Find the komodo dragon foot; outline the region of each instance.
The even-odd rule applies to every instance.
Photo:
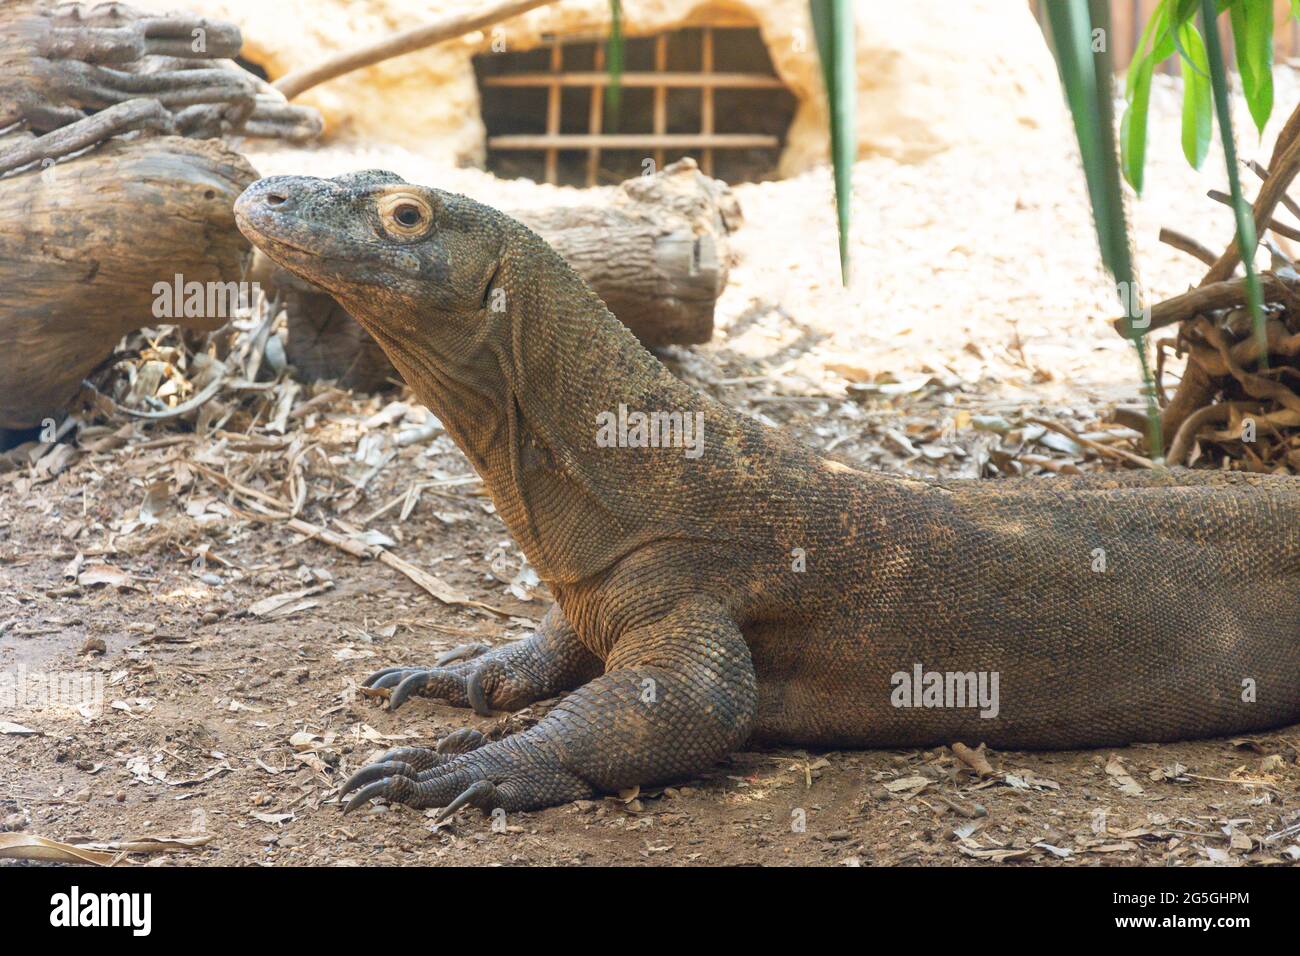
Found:
[[[480,732],[470,728],[463,728],[442,739],[434,748],[422,747],[403,747],[391,749],[380,756],[378,760],[363,767],[353,774],[340,789],[340,796],[344,796],[360,787],[388,777],[404,777],[418,782],[421,774],[450,761],[455,756],[469,752],[487,743],[487,738]],[[351,799],[345,807],[345,813],[368,799],[364,792]]]
[[[751,732],[756,706],[756,681],[747,646],[734,622],[719,608],[703,601],[686,603],[654,622],[625,632],[604,663],[604,673],[583,683],[530,729],[490,743],[475,732],[455,734],[436,749],[402,748],[359,770],[340,790],[340,797],[352,793],[344,807],[345,813],[378,796],[416,808],[441,807],[440,821],[464,806],[514,811],[559,804],[630,786],[677,779],[700,770],[744,742]],[[535,638],[493,652],[494,680],[482,679],[486,699],[512,699],[526,687],[533,693],[555,694],[559,682],[583,680],[600,661],[587,651],[560,658],[555,647],[581,648],[558,608],[551,610]],[[437,687],[436,693],[463,692],[471,678],[442,673],[420,684],[420,690]],[[553,668],[522,682],[520,666],[542,660]],[[403,677],[396,671],[398,689],[424,672]],[[554,668],[556,659],[567,660],[568,667]],[[475,666],[477,659],[456,667]]]
[[[395,710],[413,695],[444,699],[454,706],[469,707],[484,717],[496,710],[513,710],[572,689],[590,680],[603,670],[603,663],[580,643],[557,605],[551,606],[533,637],[479,653],[477,647],[455,649],[430,668],[394,667],[371,674],[362,685],[375,691],[388,690],[388,709]],[[434,748],[411,747],[392,749],[351,776],[340,790],[340,797],[364,786],[344,807],[346,813],[375,795],[410,804],[407,791],[447,765],[456,756],[475,750],[487,741],[477,730],[465,729],[448,736]],[[463,801],[443,812],[448,814],[468,802]],[[421,805],[444,805],[436,802]]]

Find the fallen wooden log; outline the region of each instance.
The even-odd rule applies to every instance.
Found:
[[[0,4],[0,344],[0,430],[29,428],[61,412],[87,374],[109,356],[124,332],[161,322],[197,329],[217,328],[230,317],[227,287],[241,279],[240,263],[248,248],[233,223],[232,201],[257,175],[244,159],[217,142],[185,141],[172,134],[200,138],[231,132],[299,140],[315,137],[321,129],[320,115],[308,107],[291,106],[280,93],[233,62],[242,42],[236,25],[182,12],[155,15],[121,4],[58,4],[45,0],[10,0]],[[175,282],[200,289],[200,303],[178,293],[160,313],[159,287]]]
[[[730,256],[727,237],[741,222],[740,209],[727,185],[702,175],[693,159],[683,159],[664,168],[659,174],[625,181],[611,199],[601,192],[592,204],[517,211],[510,213],[543,236],[598,293],[612,312],[648,346],[702,343],[712,338],[714,306],[726,283]],[[328,294],[265,262],[256,267],[281,294],[288,319],[287,357],[305,381],[335,379],[341,386],[371,391],[400,379],[377,344]]]
[[[176,275],[205,288],[239,282],[248,247],[233,222],[233,199],[258,176],[245,159],[216,140],[152,137],[135,140],[115,139],[95,151],[44,169],[0,179],[0,368],[0,428],[25,429],[57,415],[76,394],[84,377],[108,356],[126,332],[162,321],[202,330],[216,329],[227,321],[226,308],[186,316],[183,302],[173,302]],[[161,285],[169,286],[165,305],[178,315],[158,315]]]

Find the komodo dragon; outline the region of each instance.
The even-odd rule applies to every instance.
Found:
[[[908,747],[967,741],[1003,748],[1078,748],[1227,735],[1300,722],[1300,479],[1183,472],[995,482],[932,482],[865,473],[837,463],[695,391],[666,371],[539,236],[490,207],[377,170],[330,179],[278,175],[250,185],[235,206],[240,229],[275,261],[330,292],[378,341],[417,395],[439,418],[483,479],[502,519],[556,600],[534,636],[447,667],[391,668],[369,677],[367,686],[390,689],[390,709],[417,693],[488,713],[567,693],[538,724],[495,742],[462,730],[435,749],[399,748],[359,771],[344,785],[349,810],[376,796],[415,807],[528,809],[691,776],[750,741],[834,747]],[[661,428],[655,448],[638,427],[611,443],[610,416],[640,411],[701,422],[702,449]]]

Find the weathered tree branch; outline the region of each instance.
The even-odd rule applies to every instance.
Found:
[[[112,139],[98,150],[52,167],[46,174],[20,173],[0,180],[0,340],[7,344],[0,352],[0,428],[26,428],[63,409],[80,388],[82,380],[110,354],[124,333],[157,319],[208,331],[228,322],[227,310],[190,316],[176,313],[184,304],[171,300],[172,311],[159,315],[159,282],[170,292],[179,273],[186,284],[233,284],[240,280],[248,248],[233,221],[233,200],[257,176],[251,166],[219,141],[154,136],[147,139]]]
[[[467,14],[453,14],[432,23],[410,29],[373,44],[335,56],[315,66],[285,75],[273,84],[289,100],[313,87],[353,71],[442,42],[511,18],[556,0],[505,0],[489,7]]]
[[[1163,226],[1159,234],[1159,241],[1195,257],[1208,266],[1213,265],[1217,258],[1216,254],[1198,241],[1180,232]]]
[[[1289,239],[1300,240],[1300,230],[1280,222],[1276,219],[1271,217],[1262,223],[1262,227],[1270,230]],[[1218,190],[1208,190],[1207,194],[1208,198],[1227,206],[1231,207],[1232,201],[1230,195]]]
[[[1204,285],[1161,302],[1152,307],[1150,324],[1143,330],[1148,333],[1192,318],[1207,311],[1242,306],[1247,302],[1246,279],[1239,277],[1208,285]],[[1290,306],[1297,303],[1296,293],[1300,293],[1300,281],[1282,278],[1271,272],[1262,272],[1260,278],[1265,302],[1283,302]],[[1120,334],[1124,334],[1126,319],[1112,319],[1112,325]]]
[[[1298,105],[1280,133],[1268,169],[1268,177],[1263,183],[1253,207],[1256,235],[1261,234],[1267,226],[1273,211],[1300,170],[1300,105]],[[1203,278],[1201,286],[1228,279],[1241,260],[1235,237],[1228,245],[1224,252]]]

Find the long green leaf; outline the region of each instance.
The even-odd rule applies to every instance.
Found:
[[[622,94],[621,81],[624,64],[624,38],[622,28],[622,17],[621,0],[610,0],[611,23],[610,32],[606,47],[606,68],[610,81],[604,95],[604,103],[606,111],[605,125],[608,130],[617,131],[619,124]]]
[[[1130,68],[1130,81],[1133,85],[1133,92],[1121,121],[1121,148],[1124,176],[1139,196],[1143,190],[1147,128],[1151,82],[1155,61],[1153,57],[1145,57],[1141,63]]]
[[[1121,123],[1120,138],[1121,158],[1124,177],[1139,195],[1143,187],[1151,80],[1155,66],[1173,54],[1175,47],[1175,33],[1184,13],[1183,7],[1190,0],[1161,0],[1144,29],[1129,65],[1125,89],[1126,107]]]
[[[1144,339],[1146,324],[1135,281],[1122,193],[1120,162],[1115,138],[1112,94],[1113,68],[1104,44],[1095,49],[1092,44],[1093,26],[1100,28],[1103,36],[1109,35],[1109,10],[1107,0],[1053,0],[1047,4],[1048,28],[1079,144],[1103,263],[1115,281],[1117,293],[1125,311],[1126,331],[1138,355],[1147,403],[1148,419],[1148,447],[1157,461],[1164,455],[1159,412]],[[1167,14],[1171,0],[1161,5]],[[1147,32],[1156,35],[1150,24]]]
[[[1261,134],[1271,113],[1273,102],[1273,0],[1235,0],[1228,8],[1236,52],[1237,65],[1242,85],[1242,90],[1255,125]]]
[[[1204,162],[1212,135],[1212,121],[1213,103],[1208,63],[1203,41],[1193,22],[1189,21],[1179,27],[1178,35],[1183,67],[1182,73],[1184,89],[1182,120],[1182,147],[1188,163],[1198,170]]]
[[[847,286],[850,280],[850,262],[849,245],[851,218],[852,169],[856,154],[855,112],[856,74],[854,63],[854,26],[851,0],[810,0],[810,12],[828,100],[832,159],[839,239],[839,249],[842,283]]]
[[[1178,7],[1174,0],[1162,0],[1155,9],[1142,33],[1130,63],[1126,87],[1126,97],[1133,96],[1134,80],[1133,68],[1145,59],[1152,59],[1155,64],[1161,62],[1173,53],[1173,31],[1171,27],[1171,11],[1177,11]]]
[[[1176,49],[1186,57],[1181,38],[1198,9],[1198,0],[1162,0],[1153,10],[1129,64],[1125,92],[1126,108],[1121,124],[1121,154],[1124,177],[1139,195],[1143,188],[1151,79],[1155,67],[1173,55]],[[1184,145],[1186,150],[1188,129],[1187,106],[1184,102]],[[1218,0],[1223,5],[1236,0]]]
[[[1073,120],[1096,224],[1103,263],[1112,274],[1121,278],[1132,273],[1121,192],[1117,176],[1112,182],[1112,173],[1117,172],[1114,150],[1106,147],[1108,140],[1113,147],[1113,132],[1102,123],[1102,114],[1110,115],[1109,104],[1101,93],[1091,50],[1091,25],[1085,0],[1061,0],[1047,4],[1048,23],[1060,74]]]
[[[1248,303],[1263,366],[1267,364],[1266,336],[1263,317],[1262,288],[1254,263],[1257,238],[1251,207],[1246,203],[1241,189],[1235,143],[1232,126],[1225,64],[1216,27],[1214,0],[1201,0],[1202,25],[1205,38],[1214,102],[1223,148],[1237,230],[1236,243],[1246,275]]]

